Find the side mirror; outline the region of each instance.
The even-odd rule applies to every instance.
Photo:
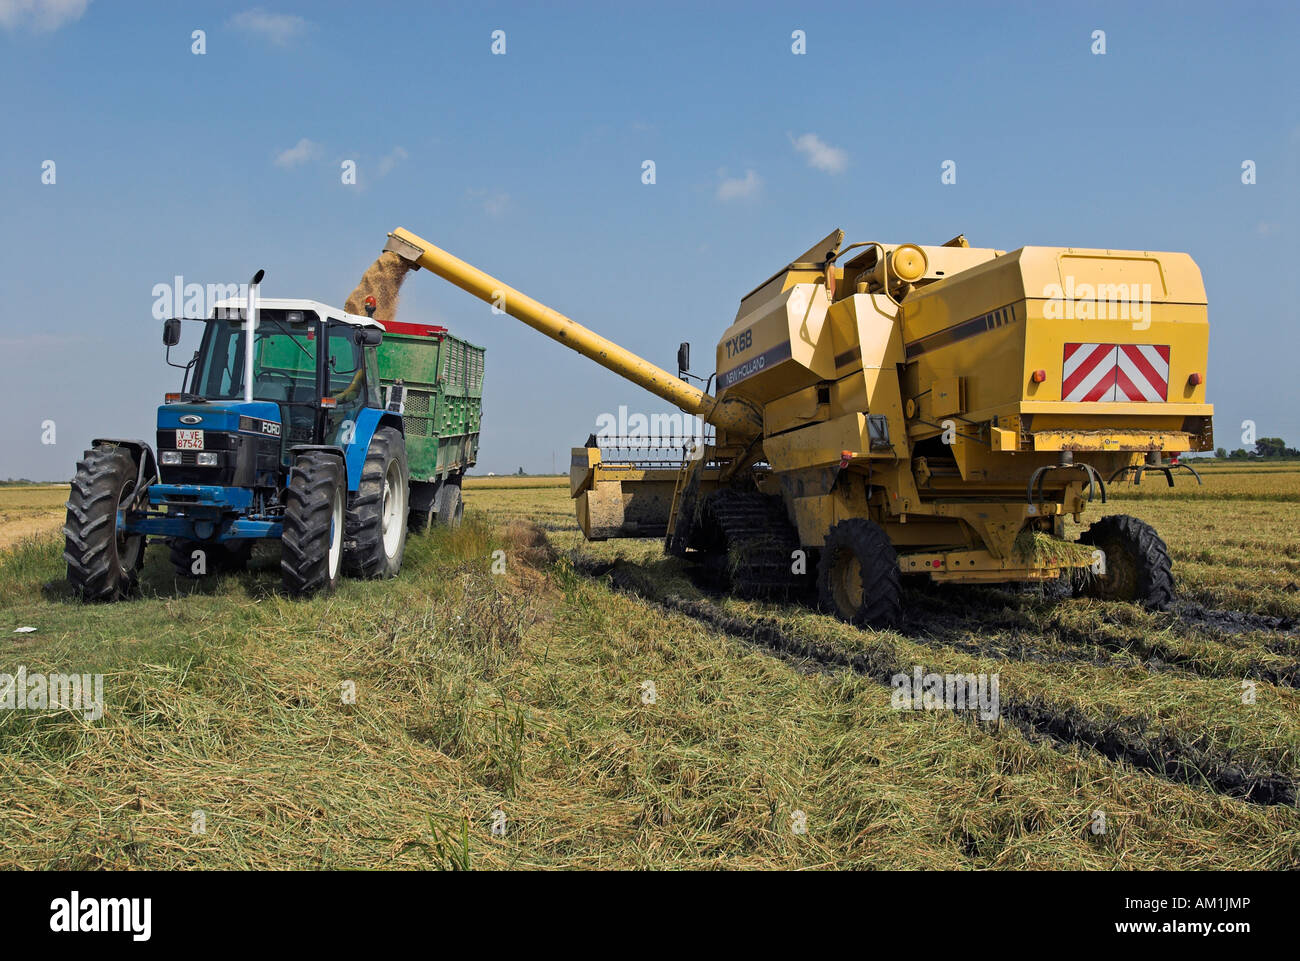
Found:
[[[383,331],[377,328],[369,327],[357,329],[357,342],[360,346],[367,347],[376,347],[382,343]]]
[[[181,332],[181,322],[179,318],[171,318],[164,321],[163,332],[163,342],[166,347],[174,346],[179,343]]]
[[[677,355],[677,362],[679,374],[690,370],[690,345],[687,341],[680,344]]]

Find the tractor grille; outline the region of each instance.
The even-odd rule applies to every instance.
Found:
[[[201,467],[197,465],[197,450],[181,450],[181,465],[158,465],[163,483],[229,486],[233,482],[237,466],[237,436],[227,432],[204,431],[204,450],[222,452],[223,465],[216,467]],[[255,474],[260,475],[281,470],[279,438],[264,436],[249,437],[245,435],[246,448],[255,458]],[[157,430],[157,448],[159,453],[176,449],[175,430]],[[247,447],[247,441],[252,441],[252,447]]]

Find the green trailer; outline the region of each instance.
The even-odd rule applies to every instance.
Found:
[[[476,463],[481,416],[485,350],[452,335],[442,326],[381,321],[386,331],[378,351],[379,377],[385,389],[385,406],[403,413],[410,478],[409,529],[422,532],[435,522],[455,527],[464,511],[460,487],[466,470]]]

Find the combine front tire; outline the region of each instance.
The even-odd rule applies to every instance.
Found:
[[[144,563],[145,535],[121,535],[117,529],[117,513],[129,503],[136,487],[139,467],[125,448],[102,445],[85,452],[71,485],[64,530],[68,582],[79,597],[87,601],[115,601],[130,595],[137,588],[139,571]]]
[[[857,626],[884,628],[897,624],[901,616],[901,598],[900,577],[896,552],[885,531],[877,524],[864,518],[851,518],[835,524],[827,534],[818,569],[819,600],[824,609]]]
[[[357,493],[352,496],[346,521],[347,539],[355,545],[344,554],[348,575],[365,578],[393,577],[400,573],[408,524],[408,488],[409,476],[405,446],[401,433],[391,428],[381,428],[372,436]]]
[[[337,456],[322,451],[309,451],[297,456],[290,473],[283,524],[281,567],[284,589],[293,596],[305,596],[320,591],[332,590],[337,584],[342,565],[346,494],[344,465]]]
[[[1171,605],[1175,593],[1170,559],[1166,545],[1150,525],[1129,515],[1110,515],[1094,523],[1079,537],[1079,543],[1092,545],[1105,553],[1105,575],[1087,573],[1081,576],[1080,594],[1105,600],[1121,600],[1137,603],[1150,609],[1163,610]]]

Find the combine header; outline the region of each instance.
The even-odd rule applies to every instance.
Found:
[[[1078,570],[1080,590],[1161,608],[1173,599],[1173,581],[1167,549],[1152,527],[1130,516],[1106,516],[1072,542],[1065,540],[1065,516],[1080,520],[1090,502],[1105,499],[1107,478],[1170,468],[1180,453],[1212,448],[1211,406],[1204,401],[1209,322],[1199,269],[1187,254],[1033,247],[1008,252],[970,247],[962,236],[938,246],[844,242],[837,229],[748,293],[716,349],[716,395],[687,382],[689,347],[682,344],[676,377],[401,228],[384,248],[444,278],[713,426],[717,437],[687,450],[670,467],[607,462],[593,438],[572,453],[571,490],[587,538],[664,536],[667,552],[716,564],[745,595],[796,589],[814,569],[822,605],[855,624],[881,626],[899,619],[901,574],[948,582],[1053,581]]]

